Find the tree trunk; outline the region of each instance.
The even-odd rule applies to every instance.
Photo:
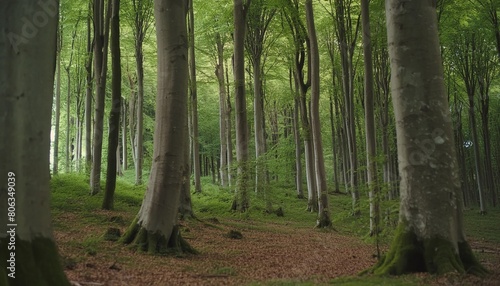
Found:
[[[249,172],[248,151],[249,137],[247,115],[246,106],[244,64],[245,55],[244,52],[245,26],[246,13],[251,0],[247,0],[246,6],[243,4],[243,0],[234,0],[234,69],[235,91],[236,125],[236,146],[238,166],[236,193],[235,202],[234,200],[232,209],[237,209],[243,212],[247,210],[249,206],[248,190],[249,186]]]
[[[379,230],[379,219],[380,215],[379,196],[379,188],[377,175],[376,152],[376,141],[374,111],[373,88],[373,68],[372,59],[371,38],[369,14],[369,4],[368,0],[361,0],[362,27],[363,33],[364,75],[364,90],[365,120],[365,127],[366,139],[368,184],[370,201],[370,235],[378,234]]]
[[[117,159],[119,140],[120,123],[121,97],[121,68],[120,35],[120,22],[119,18],[120,0],[112,0],[111,31],[111,40],[112,72],[112,104],[109,117],[108,153],[106,181],[105,191],[102,209],[109,210],[113,209],[114,194],[116,186],[117,167],[119,164],[119,160]]]
[[[107,56],[109,33],[109,24],[111,8],[111,1],[108,2],[106,16],[104,12],[104,0],[94,0],[94,41],[95,45],[94,52],[94,71],[96,87],[96,100],[95,111],[93,156],[90,180],[90,191],[91,195],[97,194],[100,190],[101,169],[103,134],[104,111],[105,103],[107,64]]]
[[[293,75],[290,70],[290,87],[293,91],[295,95],[294,101],[293,118],[293,131],[295,147],[295,181],[297,197],[300,199],[304,198],[304,195],[302,186],[303,182],[302,177],[302,161],[301,163],[302,150],[300,140],[301,140],[300,136],[299,121],[299,113],[300,103],[298,87],[297,82],[293,80]],[[296,82],[295,83],[295,89],[292,88],[292,81]]]
[[[162,0],[155,0],[155,10],[158,59],[157,71],[158,83],[156,105],[156,112],[153,154],[153,162],[147,190],[140,210],[136,218],[132,223],[122,239],[124,243],[133,243],[138,249],[153,254],[173,251],[193,251],[187,242],[182,239],[177,224],[177,217],[180,194],[182,188],[185,165],[186,132],[187,116],[188,59],[186,19],[187,7],[185,2]]]
[[[86,156],[85,161],[86,174],[90,174],[91,170],[92,161],[92,90],[93,86],[92,81],[92,72],[93,50],[94,45],[91,39],[91,17],[90,12],[87,19],[87,53],[85,65],[86,77],[86,84],[85,107],[85,148]],[[91,4],[89,0],[89,12],[91,9]]]
[[[23,0],[16,1],[0,1],[0,37],[2,44],[0,51],[0,112],[0,157],[3,162],[0,166],[0,171],[4,180],[0,189],[0,200],[2,204],[0,211],[2,222],[0,229],[0,284],[8,286],[21,285],[71,285],[65,276],[53,236],[50,207],[50,141],[51,119],[56,62],[58,13],[58,2],[42,2]],[[8,206],[15,205],[16,216],[8,216]],[[43,28],[38,29],[40,22],[43,18]],[[15,239],[15,249],[11,248]]]
[[[354,76],[355,78],[353,63],[352,59],[354,54],[354,49],[356,45],[356,41],[358,30],[359,18],[354,33],[352,33],[351,12],[350,6],[351,2],[347,3],[343,0],[336,0],[336,20],[338,32],[338,40],[340,48],[342,72],[343,72],[343,84],[345,112],[346,121],[345,125],[348,150],[350,177],[350,189],[352,197],[353,216],[360,216],[358,180],[357,146],[354,113]]]
[[[122,116],[121,122],[122,120],[122,171],[126,171],[128,167],[128,146],[127,141],[128,143],[127,130],[127,107],[126,109],[127,104],[125,100],[122,99],[122,108],[121,112]]]
[[[219,121],[220,133],[219,131],[220,139],[220,165],[221,187],[227,187],[229,182],[228,173],[228,154],[227,129],[226,115],[227,111],[227,97],[225,85],[224,60],[224,49],[220,34],[218,32],[216,35],[217,57],[217,63],[215,73],[217,77],[219,86]]]
[[[318,211],[318,199],[316,189],[316,184],[314,156],[314,147],[312,141],[312,133],[308,115],[310,114],[307,107],[306,98],[306,91],[301,90],[300,108],[301,112],[300,113],[301,117],[302,129],[304,135],[305,157],[306,173],[306,177],[308,193],[308,202],[307,211],[314,212]]]
[[[74,143],[75,137],[71,138],[71,133],[73,122],[71,115],[71,73],[70,73],[73,61],[74,47],[79,20],[77,20],[74,29],[72,36],[71,45],[71,50],[68,65],[64,67],[67,75],[67,86],[66,109],[66,144],[65,157],[66,161],[65,168],[65,172],[68,173],[71,171],[71,167],[74,148]]]
[[[332,162],[333,172],[333,176],[335,187],[334,192],[336,193],[340,193],[339,181],[338,168],[337,152],[336,139],[336,135],[334,117],[333,95],[330,95],[329,100],[330,120],[331,130],[332,152],[333,157]],[[333,81],[333,89],[335,89],[335,81]]]
[[[332,226],[330,215],[328,197],[328,190],[327,186],[322,143],[321,126],[319,112],[320,80],[320,72],[319,51],[314,20],[312,0],[305,0],[306,19],[310,46],[310,57],[311,91],[311,127],[313,143],[315,168],[316,174],[315,178],[318,197],[318,218],[316,227],[327,228]]]
[[[487,271],[479,264],[465,238],[463,224],[462,202],[449,108],[445,89],[437,26],[437,19],[435,5],[433,1],[411,1],[402,6],[399,0],[388,0],[386,7],[389,51],[392,75],[391,85],[397,125],[397,138],[401,189],[400,219],[395,238],[388,253],[373,269],[376,274],[393,274],[397,275],[410,272],[427,272],[440,274],[450,272],[483,274]]]
[[[142,41],[136,41],[136,52],[135,52],[137,72],[137,95],[135,103],[135,113],[136,111],[135,120],[136,125],[135,140],[135,147],[134,151],[135,157],[135,184],[139,185],[143,184],[142,172],[143,168],[143,158],[144,152],[143,152],[144,120],[143,110],[144,94],[144,72],[143,61],[144,57],[143,52]]]
[[[475,175],[475,179],[477,184],[478,190],[480,209],[480,214],[486,214],[486,206],[485,204],[483,174],[481,161],[480,148],[477,131],[475,112],[474,104],[474,100],[473,96],[469,96],[469,117],[470,127],[472,135],[472,145],[474,153]]]
[[[182,185],[180,193],[180,197],[178,211],[180,220],[185,219],[194,218],[194,214],[192,206],[191,193],[191,184],[190,180],[191,174],[191,148],[184,147],[184,161],[182,181]],[[186,114],[186,123],[185,129],[189,131],[185,133],[184,146],[191,146],[190,141],[189,134],[191,133],[190,129],[189,114]],[[186,108],[186,112],[189,113],[189,112]]]
[[[266,152],[266,143],[264,133],[265,129],[264,124],[264,108],[263,104],[264,102],[262,89],[263,89],[262,83],[261,64],[261,57],[260,54],[253,59],[253,61],[254,95],[254,129],[255,151],[256,160],[255,173],[255,193],[265,191],[266,183],[266,165],[264,156]]]
[[[188,28],[189,44],[189,57],[190,85],[191,113],[192,117],[191,121],[192,131],[193,158],[198,158],[199,150],[198,126],[197,93],[196,66],[195,58],[194,25],[194,15],[193,0],[189,0],[189,24]],[[193,160],[195,192],[199,193],[202,191],[201,184],[201,174],[200,163],[197,159]]]
[[[58,29],[57,42],[57,66],[56,70],[57,76],[56,86],[55,103],[55,119],[53,151],[53,176],[58,174],[59,149],[60,123],[60,108],[61,86],[61,51],[62,39],[61,28],[59,25]]]
[[[226,117],[226,124],[227,132],[226,130],[227,139],[226,137],[227,143],[227,158],[228,180],[228,184],[230,187],[234,185],[233,162],[233,155],[232,132],[232,120],[231,122],[232,117],[231,115],[232,111],[232,107],[230,93],[230,86],[229,82],[228,69],[226,65],[226,79],[227,91],[226,89],[227,94]]]

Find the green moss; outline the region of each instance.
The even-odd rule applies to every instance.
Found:
[[[440,237],[435,237],[423,240],[419,240],[413,232],[407,230],[406,223],[399,223],[391,248],[388,252],[370,271],[377,275],[399,275],[416,272],[427,272],[433,274],[442,274],[451,272],[468,273],[479,275],[485,274],[486,271],[475,258],[467,243],[459,243],[459,255],[455,250],[453,244],[449,241]]]
[[[138,219],[136,217],[128,229],[120,240],[122,243],[131,245],[131,247],[135,247],[140,251],[146,252],[153,255],[160,255],[186,253],[190,253],[194,254],[198,253],[195,249],[190,246],[188,242],[183,239],[180,233],[178,226],[174,226],[171,236],[168,238],[159,232],[148,231],[138,223]]]
[[[479,276],[483,276],[489,273],[489,271],[481,265],[474,255],[472,250],[470,246],[467,242],[460,242],[458,244],[460,259],[462,261],[465,272],[471,274]]]
[[[15,266],[15,279],[6,278],[7,274],[5,270],[7,266],[7,262],[4,258],[0,263],[1,270],[0,279],[1,285],[17,286],[32,285],[42,286],[61,285],[61,286],[70,285],[64,273],[57,250],[57,248],[53,240],[39,237],[29,242],[22,240],[16,235],[15,254],[16,263]],[[3,247],[0,251],[1,257],[8,257],[8,249]],[[3,237],[0,241],[0,245],[6,245],[8,239]]]

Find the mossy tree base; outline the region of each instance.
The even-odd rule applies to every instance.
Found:
[[[421,240],[411,231],[407,231],[404,223],[400,223],[396,231],[396,234],[389,252],[371,269],[371,272],[377,275],[398,275],[417,272],[427,272],[433,274],[442,274],[452,272],[464,273],[482,276],[489,273],[476,259],[468,243],[464,242],[458,243],[459,254],[457,254],[452,243],[444,238],[437,237]]]
[[[47,286],[58,285],[65,286],[70,284],[64,272],[58,253],[57,248],[53,240],[46,238],[39,237],[31,241],[25,241],[16,236],[15,241],[15,270],[14,279],[7,275],[12,272],[8,270],[10,263],[5,259],[0,260],[0,285],[13,286],[23,286],[28,285]],[[10,258],[10,250],[3,246],[0,250],[0,257]],[[0,239],[0,245],[4,246],[8,245],[9,237]]]
[[[317,221],[316,228],[332,228],[332,222],[329,215],[327,211],[324,211],[320,213]]]
[[[143,226],[138,223],[137,217],[133,222],[120,241],[133,247],[135,247],[140,251],[155,255],[163,255],[185,253],[197,254],[198,252],[190,246],[188,242],[182,238],[178,226],[174,226],[170,237],[167,237],[159,232],[154,232],[146,230]]]

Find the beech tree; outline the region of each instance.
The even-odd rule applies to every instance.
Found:
[[[235,93],[236,131],[236,151],[238,167],[237,177],[236,196],[232,208],[234,210],[246,211],[249,206],[248,190],[249,186],[249,164],[248,160],[249,154],[248,148],[249,140],[249,136],[247,116],[246,106],[244,66],[244,57],[245,21],[247,13],[251,0],[234,0],[234,68]]]
[[[322,142],[320,117],[319,115],[320,75],[319,51],[314,19],[312,0],[306,0],[305,5],[307,28],[309,36],[310,50],[310,65],[311,87],[311,128],[313,140],[314,160],[316,174],[315,178],[318,197],[318,214],[317,227],[331,227],[332,224],[330,216],[326,178]]]
[[[0,227],[0,285],[69,285],[60,262],[52,231],[50,207],[50,184],[49,159],[52,103],[54,84],[54,74],[56,66],[56,55],[58,15],[59,1],[46,1],[20,0],[20,1],[0,1],[0,83],[0,139],[0,156],[4,163],[0,164],[0,171],[5,181],[0,185],[0,213],[2,220]],[[7,214],[15,205],[15,217]]]
[[[190,76],[189,87],[190,95],[191,117],[191,131],[193,160],[194,178],[195,191],[199,193],[202,191],[201,184],[201,172],[199,154],[198,117],[198,108],[196,70],[194,32],[194,13],[193,0],[188,1],[189,8],[188,19],[189,55],[189,70]]]
[[[119,152],[118,148],[119,144],[120,118],[120,112],[122,108],[121,99],[121,75],[120,30],[119,21],[120,0],[112,0],[111,31],[111,41],[112,67],[112,104],[109,119],[108,153],[105,193],[102,208],[103,209],[113,209],[114,191],[115,193],[116,183],[117,169],[119,165]]]
[[[135,184],[138,185],[142,184],[143,154],[144,118],[143,112],[144,98],[144,57],[143,44],[147,33],[152,23],[153,14],[152,12],[153,0],[146,0],[142,1],[138,0],[133,0],[133,27],[135,55],[137,74],[137,98],[135,104],[130,105],[136,109],[130,113],[135,113],[136,127],[135,137],[132,141],[134,149],[133,152],[135,161]],[[133,122],[134,116],[130,116],[131,122]],[[133,123],[129,128],[133,129]],[[135,132],[131,132],[132,138]]]
[[[446,93],[437,27],[437,17],[435,1],[412,1],[388,0],[386,6],[388,43],[391,66],[391,87],[395,112],[399,163],[401,196],[399,223],[390,250],[372,270],[377,274],[401,274],[409,272],[427,272],[440,274],[450,272],[471,273],[480,275],[487,272],[476,259],[465,237],[463,226],[463,206],[453,132]]]
[[[170,250],[194,252],[187,242],[181,237],[177,223],[177,216],[181,190],[185,177],[185,156],[187,124],[188,57],[188,43],[186,22],[187,6],[186,1],[166,0],[155,0],[154,5],[156,28],[158,58],[157,63],[157,77],[158,85],[157,90],[155,126],[153,152],[153,163],[147,188],[141,208],[138,214],[121,240],[127,244],[133,243],[141,250],[152,254],[157,253],[165,253]]]
[[[94,71],[95,77],[96,95],[94,128],[92,160],[92,165],[90,177],[90,193],[93,195],[97,194],[100,190],[101,167],[103,136],[104,114],[106,86],[107,68],[107,56],[109,33],[111,2],[112,1],[108,0],[107,7],[107,11],[105,14],[105,0],[94,0],[93,11],[94,37]]]

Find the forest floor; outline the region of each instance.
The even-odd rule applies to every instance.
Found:
[[[197,218],[181,221],[181,235],[200,253],[169,256],[153,256],[142,253],[117,242],[107,241],[102,236],[110,226],[117,228],[123,233],[136,214],[142,198],[141,187],[133,187],[123,183],[118,185],[124,192],[117,191],[115,211],[103,211],[98,208],[103,195],[85,196],[87,191],[82,178],[76,175],[53,179],[53,209],[55,236],[68,277],[74,285],[289,285],[490,285],[500,285],[500,212],[496,210],[488,216],[480,216],[473,212],[469,216],[471,237],[469,241],[479,260],[491,271],[492,275],[482,278],[467,275],[453,274],[442,276],[434,276],[420,273],[395,277],[357,276],[360,272],[374,265],[377,261],[375,244],[372,239],[362,235],[365,231],[359,222],[345,216],[334,220],[334,230],[314,230],[314,214],[304,214],[304,209],[294,210],[305,202],[295,203],[296,198],[282,197],[280,204],[285,210],[285,216],[263,215],[258,206],[254,209],[254,216],[231,213],[226,209],[220,211],[230,197],[218,190],[208,190],[202,195],[192,195]],[[385,252],[390,241],[390,236],[380,238],[381,252]],[[241,232],[242,239],[229,238],[228,233],[233,230]],[[333,201],[350,203],[347,196],[334,196]],[[485,228],[488,221],[493,221],[489,228]],[[342,208],[337,202],[333,207]]]

